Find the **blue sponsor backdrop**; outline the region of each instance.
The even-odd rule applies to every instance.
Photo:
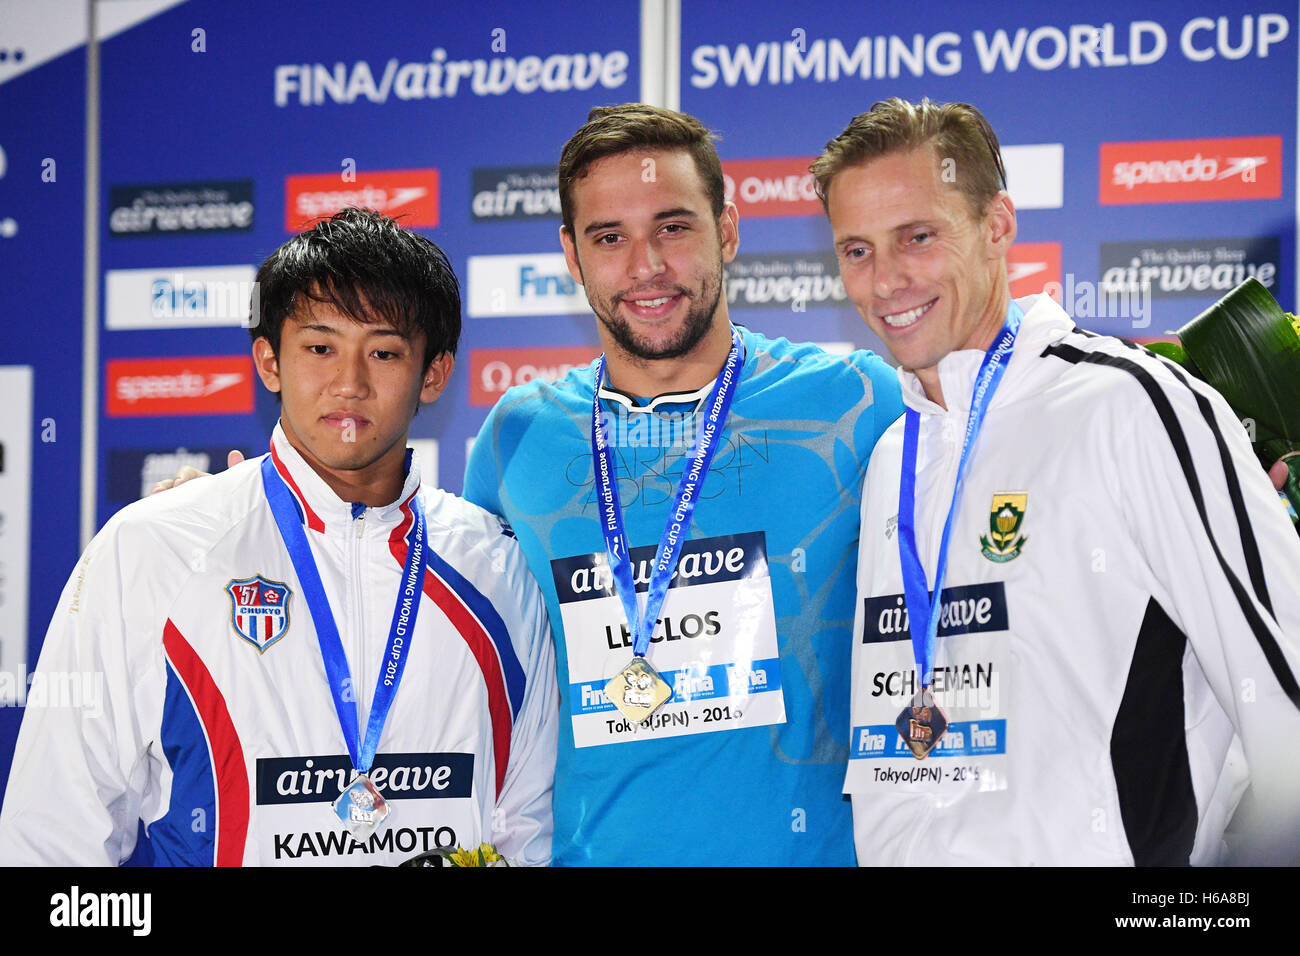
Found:
[[[103,189],[106,204],[113,186],[252,180],[255,210],[251,232],[173,234],[152,238],[113,236],[104,216],[101,262],[104,269],[156,268],[162,277],[189,266],[256,265],[286,239],[286,177],[333,174],[338,190],[350,188],[344,173],[354,166],[359,187],[368,171],[438,169],[438,226],[417,229],[445,248],[465,286],[468,256],[557,252],[558,218],[473,222],[471,204],[476,168],[555,165],[559,147],[595,105],[640,98],[638,6],[580,2],[530,8],[506,1],[431,5],[417,0],[384,3],[382,16],[346,0],[313,3],[309,19],[297,7],[190,0],[103,44]],[[472,349],[496,346],[524,347],[597,341],[590,316],[465,318],[456,372],[441,401],[420,411],[411,434],[439,440],[439,484],[459,491],[467,441],[475,435],[487,409],[469,406],[469,360]],[[124,503],[109,496],[112,450],[221,444],[263,451],[277,416],[276,401],[258,385],[255,414],[110,418],[101,411],[98,517],[101,523]],[[104,332],[100,364],[115,358],[248,354],[249,332],[235,327]],[[541,59],[540,71],[517,78],[529,56]],[[504,86],[513,72],[517,80],[506,93],[489,92]],[[553,89],[580,82],[588,89]]]
[[[534,191],[509,207],[508,189],[535,190],[590,106],[640,98],[638,4],[576,0],[527,6],[505,0],[436,4],[399,0],[369,6],[333,0],[302,6],[187,0],[106,40],[100,45],[100,317],[96,526],[125,505],[148,455],[188,449],[264,448],[277,408],[259,384],[253,413],[109,417],[104,409],[105,365],[109,360],[248,354],[248,333],[237,327],[107,330],[106,271],[147,268],[165,279],[190,267],[255,266],[285,239],[286,177],[359,171],[438,169],[438,225],[420,230],[446,247],[464,283],[470,256],[555,254],[558,219]],[[1297,13],[1295,5],[1254,2],[1095,2],[1075,11],[1056,3],[928,4],[923,9],[828,0],[806,11],[772,0],[735,7],[683,0],[680,103],[721,132],[724,161],[812,156],[858,112],[887,95],[967,100],[987,112],[1005,145],[1062,144],[1061,207],[1021,209],[1020,241],[1060,244],[1062,279],[1097,281],[1103,243],[1251,243],[1277,256],[1274,293],[1294,309]],[[0,85],[0,141],[8,166],[0,181],[0,219],[17,223],[17,233],[0,238],[0,304],[7,319],[0,363],[35,367],[29,629],[32,663],[60,591],[75,563],[81,450],[82,282],[86,57],[84,45]],[[1101,144],[1115,142],[1280,136],[1280,197],[1267,199],[1106,205],[1099,203]],[[439,484],[458,492],[468,442],[487,409],[470,403],[469,359],[474,349],[592,344],[596,339],[590,315],[523,315],[466,318],[457,370],[443,399],[417,417],[413,437],[439,440]],[[251,230],[191,229],[124,237],[112,234],[109,218],[115,187],[207,187],[250,182],[228,200],[253,203]],[[814,264],[829,248],[829,229],[814,206],[791,218],[742,214],[742,266],[751,269],[788,256]],[[738,321],[793,339],[880,346],[849,307],[814,303],[801,312],[771,305],[732,310]],[[1080,315],[1081,324],[1129,335],[1154,335],[1182,324],[1216,297],[1156,297],[1151,325]],[[19,711],[0,708],[0,785],[7,776]],[[63,0],[43,6],[49,17],[77,16],[84,4]],[[45,157],[58,161],[55,182],[40,179]],[[41,442],[44,418],[55,420],[57,441]],[[0,50],[21,47],[0,23]],[[1149,63],[1131,63],[1135,34]]]
[[[1062,272],[1096,283],[1102,242],[1275,236],[1280,242],[1279,276],[1272,289],[1285,308],[1294,309],[1297,10],[1294,3],[1099,0],[1076,7],[1055,2],[926,4],[924,8],[833,0],[803,9],[775,0],[749,2],[742,17],[728,7],[685,0],[682,14],[681,107],[721,132],[720,154],[725,161],[776,156],[814,156],[860,112],[888,96],[971,102],[988,116],[1003,145],[1061,143],[1064,147],[1063,205],[1056,209],[1023,209],[1019,216],[1019,241],[1061,243]],[[1281,197],[1269,200],[1099,205],[1099,149],[1106,142],[1246,137],[1281,136]],[[810,308],[804,313],[765,311],[756,321],[765,332],[805,340],[847,340],[881,349],[850,306]],[[741,223],[742,252],[822,253],[830,246],[830,230],[823,216],[751,219]],[[1151,325],[1137,328],[1125,317],[1077,316],[1080,325],[1129,337],[1150,337],[1180,327],[1219,296],[1154,299]],[[1132,65],[1132,31],[1141,35],[1139,58],[1150,58],[1163,34],[1165,51],[1150,63]],[[837,45],[856,66],[852,72],[833,54]],[[820,55],[825,74],[819,80],[815,67]]]
[[[28,585],[27,670],[34,669],[44,632],[79,553],[78,526],[81,456],[82,299],[86,57],[84,45],[0,85],[0,147],[4,156],[4,171],[0,178],[0,314],[4,333],[0,343],[0,364],[33,366],[31,499],[29,503],[4,501],[2,509],[31,507]],[[0,706],[0,788],[6,783],[22,710]],[[9,36],[0,24],[0,48],[8,58],[27,54],[23,40]],[[8,680],[25,681],[21,661],[0,659],[0,670]],[[0,575],[12,579],[19,569],[0,567]]]

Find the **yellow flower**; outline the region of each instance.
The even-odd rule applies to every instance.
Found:
[[[483,865],[488,865],[504,859],[494,847],[488,843],[485,842],[480,844],[478,852]]]
[[[480,865],[477,853],[473,853],[457,846],[456,850],[448,855],[448,860],[453,866],[462,867],[476,867]]]
[[[448,854],[448,862],[457,867],[484,867],[493,865],[499,862],[505,866],[504,859],[494,847],[488,843],[484,842],[475,850],[467,850],[457,846],[454,852]]]

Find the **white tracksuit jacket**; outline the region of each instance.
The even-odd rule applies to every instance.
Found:
[[[893,723],[917,688],[913,652],[905,618],[897,530],[903,418],[881,438],[871,459],[863,493],[852,689],[852,735],[845,791],[852,794],[859,864],[1164,864],[1217,862],[1224,829],[1249,780],[1255,792],[1247,859],[1295,860],[1300,838],[1300,540],[1251,449],[1246,432],[1221,396],[1168,363],[1117,339],[1080,332],[1051,298],[1036,295],[1020,302],[1026,313],[1015,348],[974,448],[952,534],[933,682],[952,729],[934,752],[918,761],[902,745]],[[900,372],[904,402],[921,413],[916,484],[916,545],[931,588],[981,351],[957,351],[937,366],[948,411],[928,400],[914,375]]]
[[[129,506],[111,519],[89,546],[63,592],[40,655],[0,817],[0,864],[119,864],[136,851],[138,821],[144,822],[154,863],[204,865],[361,865],[397,863],[440,847],[492,842],[514,862],[549,862],[557,719],[553,650],[544,605],[511,532],[484,510],[436,489],[423,490],[430,563],[405,672],[384,728],[371,777],[392,809],[385,828],[365,841],[354,841],[331,815],[330,804],[353,774],[309,610],[263,491],[260,458]],[[409,505],[420,483],[414,462],[397,503],[369,509],[342,502],[292,448],[277,425],[272,456],[306,518],[307,534],[347,657],[363,730],[379,675],[413,521]],[[66,675],[83,675],[80,707],[55,691]]]

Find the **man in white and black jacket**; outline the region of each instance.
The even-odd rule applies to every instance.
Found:
[[[982,115],[967,104],[906,103],[895,98],[856,118],[814,164],[847,294],[898,361],[906,414],[881,438],[871,459],[863,495],[854,650],[850,758],[845,790],[852,795],[859,864],[1177,865],[1221,862],[1225,829],[1249,784],[1252,809],[1235,828],[1234,860],[1295,863],[1300,846],[1300,540],[1230,407],[1213,389],[1135,344],[1082,331],[1046,294],[1011,301],[1005,259],[1017,231],[995,135]],[[946,553],[932,660],[913,647],[912,628],[923,634],[941,551]],[[916,699],[928,675],[935,711]],[[900,558],[900,537],[914,543],[915,563]],[[902,737],[904,730],[919,742],[920,760]],[[968,461],[954,502],[963,450]],[[952,508],[948,547],[940,547]]]

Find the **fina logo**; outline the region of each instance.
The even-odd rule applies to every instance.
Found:
[[[483,256],[470,256],[467,269],[469,292],[468,315],[474,318],[517,316],[590,314],[590,309],[584,292],[569,273],[562,253],[548,254]]]
[[[259,313],[259,288],[252,265],[187,267],[175,269],[131,269],[109,270],[106,275],[106,326],[109,330],[218,327],[249,327],[252,316]]]

